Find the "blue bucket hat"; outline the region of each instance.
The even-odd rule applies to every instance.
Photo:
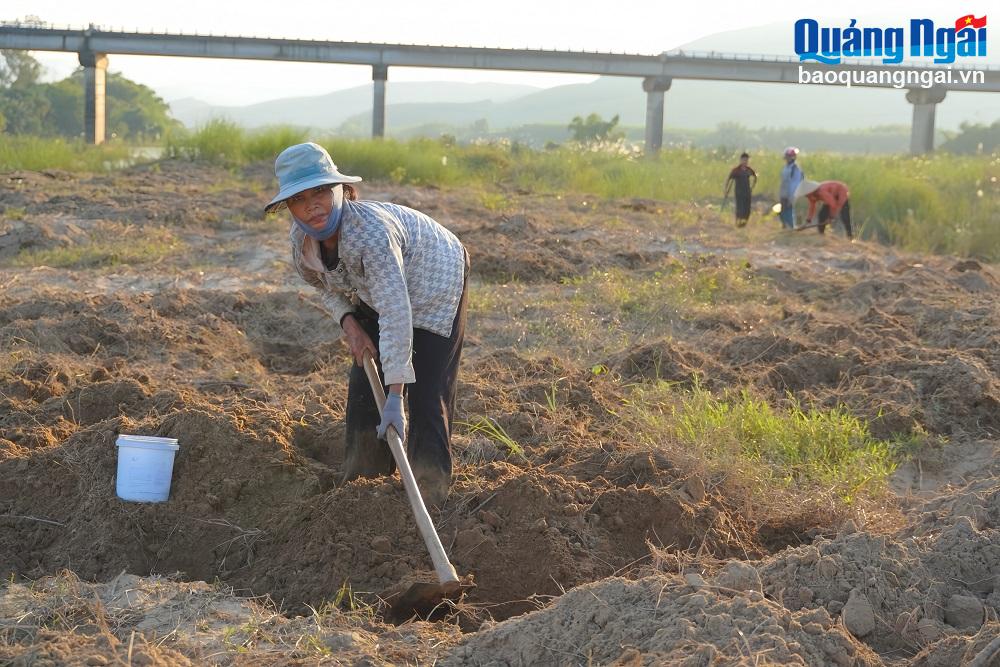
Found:
[[[265,206],[265,213],[269,212],[295,194],[320,185],[344,183],[353,183],[362,181],[361,177],[341,174],[327,151],[317,144],[311,142],[289,146],[277,156],[275,163],[275,171],[279,184],[279,193]]]

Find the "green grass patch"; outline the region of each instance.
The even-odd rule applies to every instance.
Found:
[[[699,256],[693,256],[686,261],[669,260],[663,269],[641,275],[620,269],[592,271],[589,275],[562,279],[562,284],[580,288],[572,297],[581,304],[608,303],[618,306],[622,315],[648,316],[662,310],[665,306],[688,311],[722,303],[743,302],[749,298],[763,299],[766,293],[761,283],[755,282],[753,275],[744,263],[736,261],[714,263]]]
[[[8,220],[15,221],[25,220],[28,211],[23,207],[6,207],[0,215]]]
[[[125,233],[108,240],[104,240],[63,247],[23,250],[14,257],[11,263],[15,266],[47,266],[55,268],[88,268],[143,264],[159,261],[165,258],[183,253],[186,246],[179,238],[168,229],[160,228],[149,228],[137,233]]]
[[[463,146],[422,139],[409,141],[321,140],[344,170],[368,178],[420,185],[474,185],[486,189],[481,201],[486,209],[498,210],[506,205],[504,192],[512,189],[551,193],[576,192],[607,198],[640,197],[671,201],[695,201],[702,205],[720,203],[722,180],[738,158],[733,152],[690,149],[667,149],[654,159],[640,159],[632,152],[615,150],[585,150],[568,146],[540,152],[505,143]],[[823,153],[802,156],[800,162],[810,180],[843,180],[851,190],[853,220],[861,237],[872,238],[916,251],[959,254],[1000,261],[1000,227],[993,223],[1000,213],[1000,157],[936,154],[929,156],[851,156]],[[761,178],[756,192],[776,199],[783,160],[777,154],[755,156],[752,163]]]
[[[250,131],[231,121],[223,119],[213,119],[193,131],[179,130],[172,132],[167,139],[165,153],[168,157],[192,160],[200,160],[228,167],[235,167],[257,161],[273,161],[281,151],[291,145],[307,141],[307,133],[301,129],[285,126],[276,126]]]
[[[776,408],[745,390],[716,396],[697,385],[689,390],[683,390],[664,382],[635,386],[621,416],[624,426],[633,437],[649,446],[670,442],[697,453],[714,469],[735,472],[752,480],[757,491],[763,494],[774,488],[805,490],[818,489],[835,494],[847,502],[882,492],[889,477],[904,457],[909,441],[887,441],[873,438],[866,422],[839,408],[828,410],[804,407],[795,401],[782,408]]]
[[[568,358],[589,363],[600,363],[616,352],[667,334],[676,323],[730,304],[767,304],[771,293],[769,282],[756,276],[741,262],[708,260],[693,255],[683,260],[670,260],[660,270],[643,273],[619,268],[592,271],[583,275],[563,278],[560,284],[545,283],[523,284],[513,281],[507,284],[484,283],[474,285],[470,293],[470,314],[476,319],[475,326],[498,340],[514,340],[521,349],[538,352],[559,348]]]
[[[132,162],[132,150],[128,145],[117,143],[108,143],[97,146],[89,145],[81,141],[70,141],[59,138],[46,138],[16,135],[8,135],[0,133],[0,170],[5,171],[16,170],[39,171],[52,169],[77,172],[100,172],[110,170]]]
[[[249,131],[228,120],[216,119],[193,131],[174,131],[167,138],[165,156],[203,160],[233,168],[255,161],[272,161],[286,146],[312,139],[327,147],[343,172],[403,184],[472,187],[482,190],[481,203],[487,210],[505,210],[511,190],[548,193],[577,192],[604,198],[642,197],[670,201],[692,201],[703,207],[720,204],[723,178],[738,159],[733,151],[675,148],[648,159],[615,143],[595,148],[567,145],[548,150],[535,150],[507,141],[459,145],[447,140],[417,139],[406,141],[311,137],[306,130],[281,126]],[[801,155],[800,163],[809,179],[845,181],[851,190],[852,215],[860,236],[922,252],[951,253],[1000,262],[1000,226],[993,223],[1000,214],[1000,155],[868,156],[814,153]],[[0,135],[0,169],[100,171],[133,162],[134,148],[113,143],[96,147],[62,140]],[[761,177],[756,192],[776,201],[782,158],[777,153],[754,155],[752,165]]]
[[[504,449],[508,454],[525,458],[523,447],[512,438],[496,421],[486,417],[477,417],[468,422],[459,422],[460,425],[467,427],[469,434],[481,434]]]

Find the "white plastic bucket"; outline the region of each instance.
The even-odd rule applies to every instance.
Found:
[[[123,500],[143,502],[162,502],[168,499],[172,475],[172,470],[175,453],[179,448],[176,439],[148,436],[127,435],[123,434],[117,437],[118,459],[116,493]]]

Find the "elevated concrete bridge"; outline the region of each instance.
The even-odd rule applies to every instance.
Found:
[[[104,91],[108,54],[115,54],[354,64],[371,66],[374,85],[372,136],[381,138],[385,132],[385,94],[389,66],[530,71],[632,77],[639,78],[647,95],[645,145],[648,155],[657,152],[662,145],[665,94],[674,79],[716,80],[776,83],[799,83],[801,62],[792,58],[733,54],[669,52],[653,55],[415,45],[336,42],[248,37],[121,32],[97,28],[77,29],[6,23],[0,25],[0,49],[76,52],[85,71],[85,122],[88,142],[101,143],[105,137]],[[949,91],[1000,92],[1000,69],[952,66],[952,81],[923,88],[915,81],[906,87],[906,98],[913,106],[911,152],[917,154],[933,150],[935,109]],[[883,71],[913,72],[930,76],[945,69],[922,65],[886,65],[876,60],[836,66],[804,65],[805,71],[848,72],[862,76]],[[868,87],[900,88],[887,80],[851,84]],[[982,80],[963,80],[962,71],[971,74],[974,69],[983,73]]]

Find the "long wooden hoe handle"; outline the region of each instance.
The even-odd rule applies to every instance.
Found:
[[[394,427],[390,426],[387,431],[387,441],[400,473],[401,479],[418,526],[432,560],[437,576],[441,584],[457,584],[459,579],[455,570],[448,558],[424,503],[411,468],[399,434]],[[369,352],[364,353],[364,367],[381,416],[386,398],[382,382],[374,360]]]

